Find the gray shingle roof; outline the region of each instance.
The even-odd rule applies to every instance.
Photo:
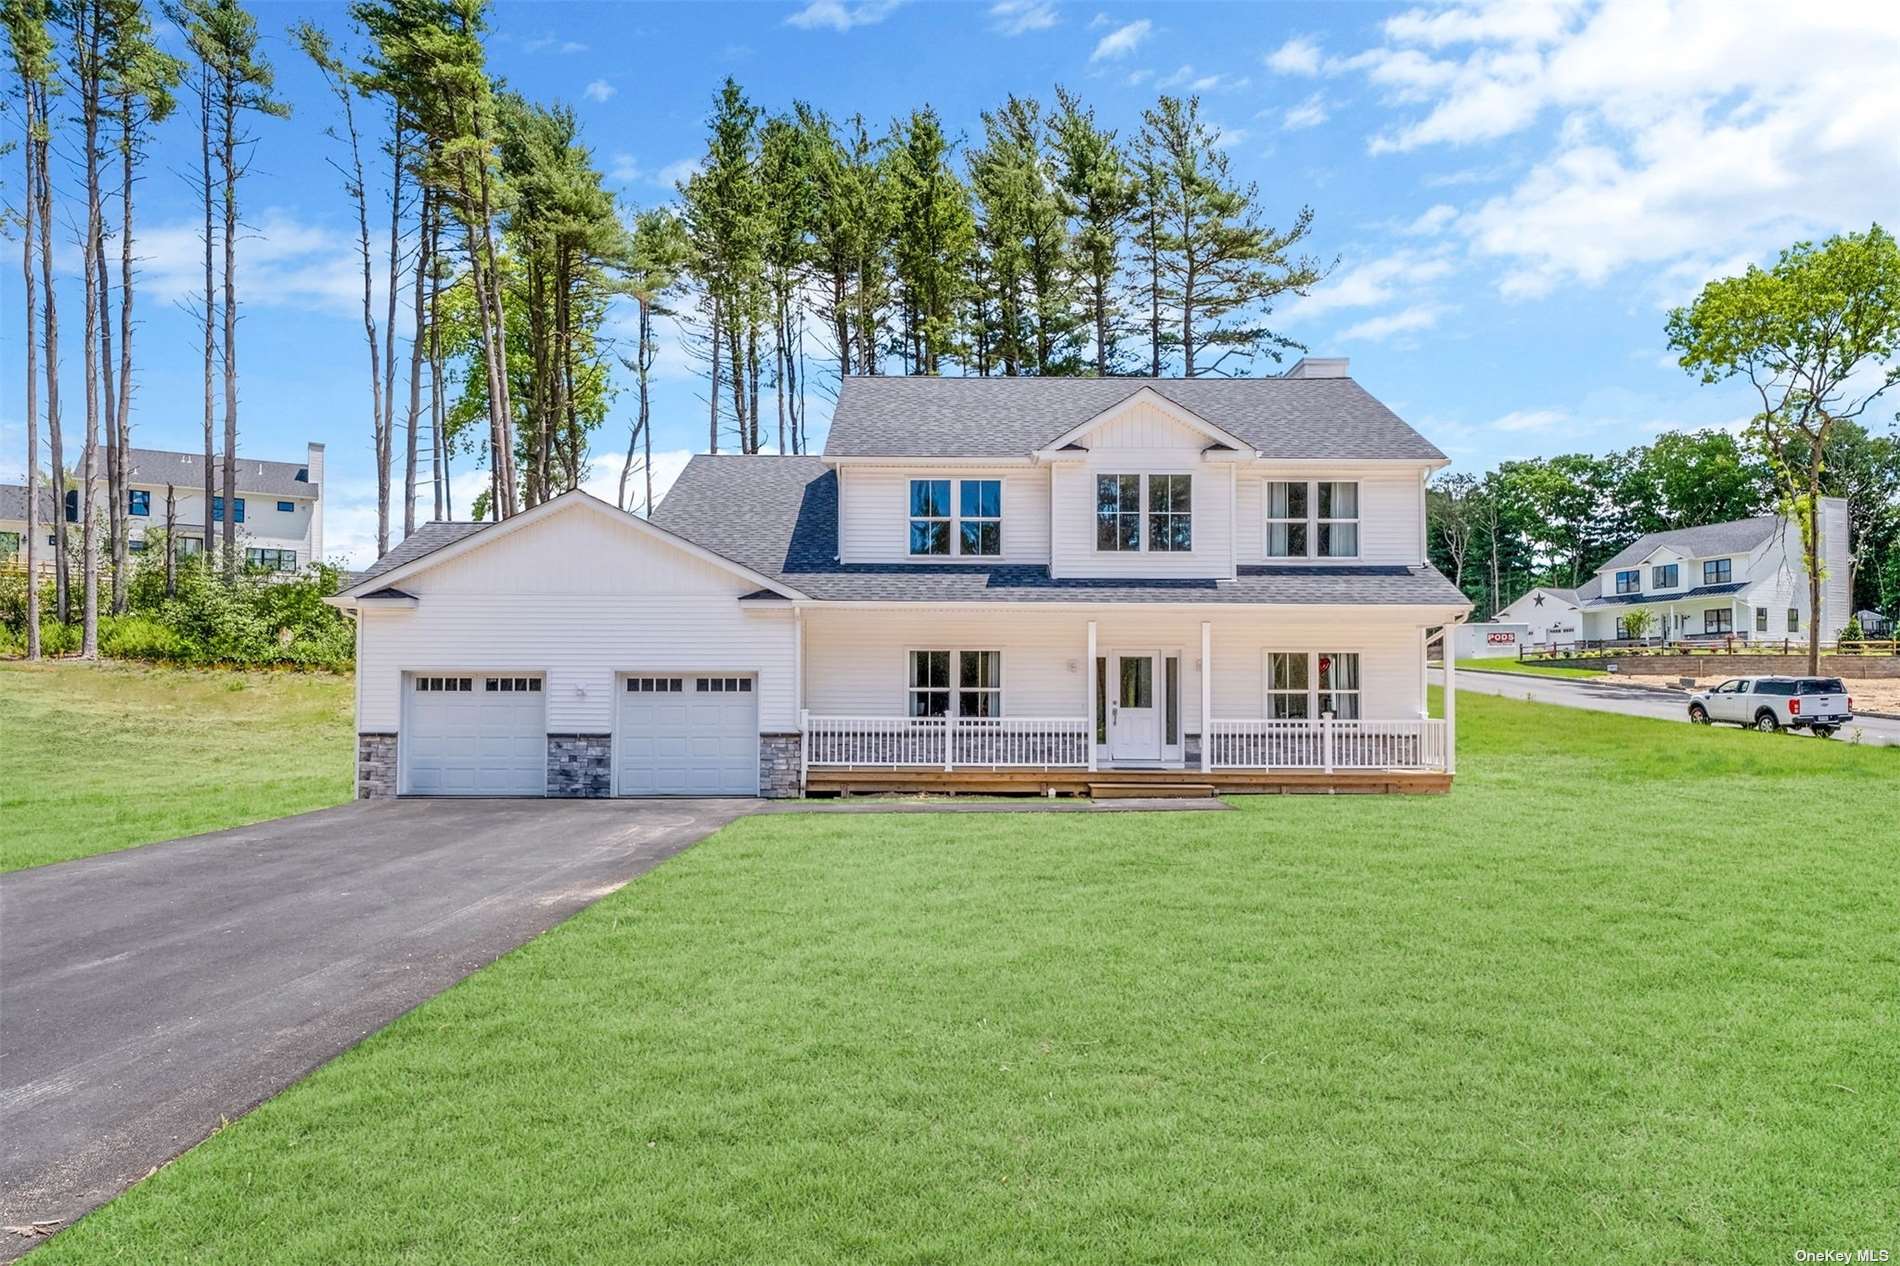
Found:
[[[1586,605],[1594,607],[1607,607],[1621,605],[1641,605],[1664,604],[1676,601],[1733,594],[1747,587],[1745,581],[1694,587],[1685,591],[1665,593],[1644,593],[1595,596]]]
[[[1746,552],[1758,546],[1772,534],[1779,520],[1775,516],[1767,515],[1749,519],[1646,534],[1603,564],[1600,570],[1626,568],[1638,564],[1657,548],[1667,546],[1688,557],[1706,557]]]
[[[0,520],[24,520],[26,516],[26,489],[24,485],[0,484]],[[39,489],[40,497],[39,519],[43,522],[50,522],[54,504],[50,489],[42,482]]]
[[[492,522],[458,522],[432,521],[419,526],[414,534],[405,539],[370,566],[354,574],[346,584],[345,589],[357,588],[367,581],[491,526]]]
[[[827,456],[1023,457],[1147,387],[1210,423],[1247,441],[1270,459],[1442,460],[1445,455],[1350,378],[1172,379],[852,377],[843,382],[826,444]]]
[[[202,455],[131,447],[128,451],[130,479],[133,483],[161,485],[174,484],[182,488],[202,488],[204,481],[204,460]],[[248,458],[240,454],[236,461],[236,481],[239,493],[312,498],[318,495],[318,485],[296,476],[306,468],[302,462],[270,461]],[[221,456],[214,461],[214,477],[221,482],[223,461]]]
[[[1189,579],[1054,579],[1046,566],[1015,564],[843,564],[837,561],[837,483],[835,473],[818,458],[722,455],[694,456],[655,511],[653,523],[816,599],[915,602],[948,601],[1022,601],[1431,604],[1468,605],[1468,599],[1432,568],[1397,566],[1243,566],[1235,580]]]

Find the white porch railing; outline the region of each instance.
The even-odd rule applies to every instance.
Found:
[[[1085,717],[1044,718],[1030,717],[943,718],[813,716],[808,713],[802,717],[804,763],[808,767],[982,767],[1084,768],[1088,763],[1088,723]]]
[[[1207,739],[1210,769],[1309,769],[1326,771],[1353,769],[1444,770],[1446,761],[1446,722],[1441,719],[1385,720],[1303,720],[1217,719],[1211,722]]]

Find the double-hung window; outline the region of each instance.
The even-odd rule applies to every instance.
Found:
[[[1359,553],[1359,526],[1358,483],[1346,481],[1320,481],[1316,487],[1317,556],[1325,558],[1356,558]]]
[[[1137,474],[1103,474],[1097,476],[1096,543],[1097,551],[1118,552],[1132,552],[1141,550],[1141,476]]]
[[[1148,476],[1149,549],[1161,552],[1186,552],[1192,549],[1191,475],[1185,474],[1156,474]]]
[[[909,481],[909,554],[913,557],[1000,557],[1002,550],[1002,481],[997,479],[966,479],[960,480],[920,478]]]
[[[128,511],[131,516],[150,517],[150,491],[146,489],[134,489],[129,490],[128,499]]]
[[[1266,556],[1270,558],[1311,558],[1348,559],[1360,557],[1359,483],[1352,481],[1269,481],[1265,486]]]
[[[913,479],[910,484],[909,553],[913,556],[948,556],[951,552],[951,481],[947,479]]]
[[[1732,578],[1732,567],[1730,558],[1704,560],[1703,566],[1703,585],[1730,583]]]
[[[1267,556],[1302,558],[1308,556],[1309,485],[1303,481],[1269,481],[1266,487]]]
[[[1679,588],[1679,564],[1672,563],[1665,565],[1652,566],[1652,579],[1651,588],[1659,591]]]
[[[1733,631],[1733,612],[1727,608],[1705,610],[1704,615],[1704,634],[1726,634]]]
[[[1355,652],[1267,652],[1267,714],[1270,719],[1309,719],[1329,715],[1335,719],[1352,720],[1361,716],[1360,656]]]
[[[1002,715],[1002,678],[1000,650],[911,650],[908,668],[908,715],[912,717],[946,717],[954,705],[958,717],[992,717]]]
[[[1640,570],[1628,570],[1618,571],[1615,576],[1615,593],[1619,595],[1636,593],[1640,591]]]
[[[1787,631],[1791,633],[1795,633],[1799,632],[1799,612],[1798,608],[1787,608]]]
[[[992,557],[1001,556],[1001,481],[994,479],[965,479],[960,481],[959,492],[958,551],[963,556]]]
[[[1767,607],[1758,607],[1755,611],[1755,630],[1760,633],[1767,633],[1769,629],[1769,613]]]

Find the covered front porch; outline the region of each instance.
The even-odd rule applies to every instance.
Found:
[[[972,612],[969,608],[809,610],[800,617],[800,765],[807,791],[930,790],[1134,795],[1155,787],[1177,794],[1211,794],[1214,790],[1428,791],[1445,789],[1455,768],[1455,717],[1428,715],[1425,684],[1426,640],[1437,628],[1413,612],[1260,608],[1189,611],[1159,606],[1099,613],[1050,607]]]

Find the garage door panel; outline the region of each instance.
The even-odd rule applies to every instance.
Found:
[[[666,795],[753,795],[758,791],[757,695],[751,675],[718,677],[633,675],[621,680],[616,753],[619,794],[633,796]]]
[[[405,716],[401,738],[407,795],[544,795],[546,790],[546,725],[542,679],[537,676],[447,678],[411,673],[405,680]],[[512,689],[498,689],[505,681]]]

